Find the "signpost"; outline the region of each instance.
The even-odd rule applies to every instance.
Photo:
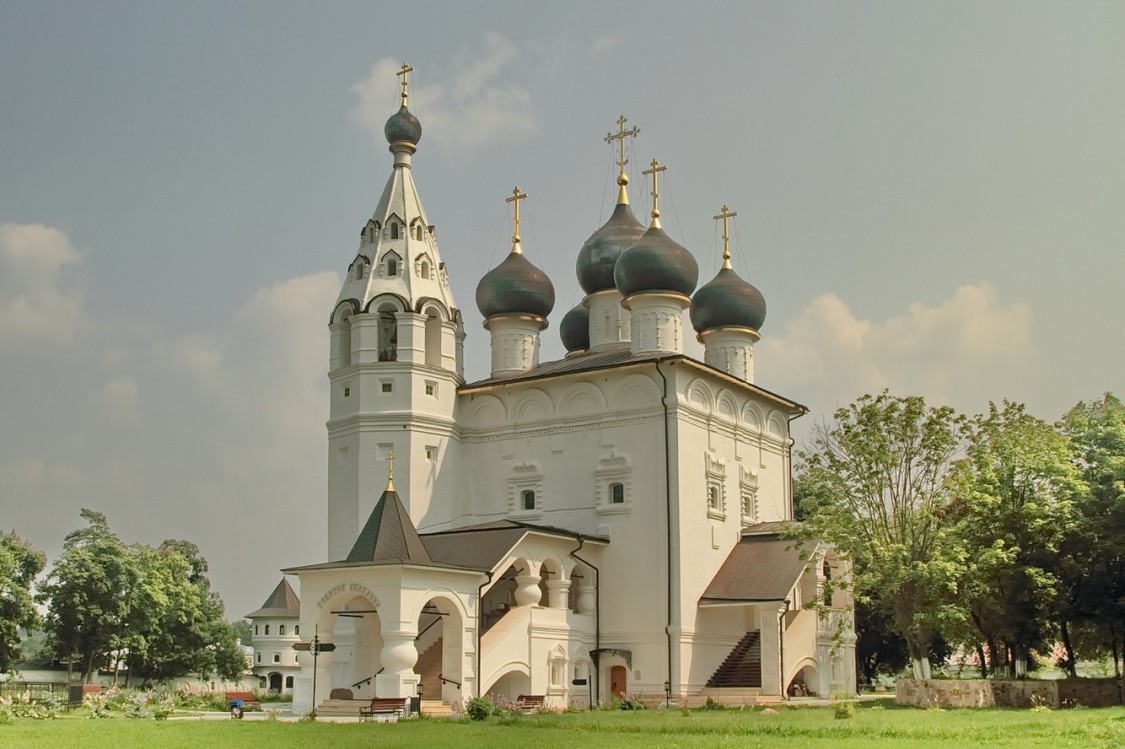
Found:
[[[317,665],[318,657],[321,652],[331,652],[336,649],[336,645],[331,642],[321,642],[318,635],[319,625],[317,625],[314,634],[314,639],[310,642],[298,642],[293,645],[293,649],[297,651],[306,651],[311,652],[313,659],[312,705],[314,712],[316,708],[317,672]]]

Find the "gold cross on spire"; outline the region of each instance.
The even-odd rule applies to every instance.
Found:
[[[721,219],[723,223],[723,263],[722,267],[725,269],[731,269],[729,245],[728,220],[737,216],[737,212],[731,212],[726,204],[724,204],[719,215],[714,216],[713,219],[717,220]]]
[[[513,244],[512,253],[518,254],[522,254],[522,250],[520,246],[519,225],[520,221],[519,216],[519,201],[527,198],[526,194],[520,192],[520,188],[516,186],[513,191],[512,197],[506,198],[506,202],[514,203],[514,230],[512,240]]]
[[[402,91],[401,95],[403,108],[407,106],[408,94],[408,74],[415,69],[404,62],[401,69],[396,75],[402,78]]]
[[[660,226],[659,218],[660,214],[658,207],[658,173],[668,170],[666,165],[660,165],[658,160],[654,158],[651,163],[651,169],[643,171],[642,174],[647,175],[652,175],[653,181],[652,191],[653,207],[651,214],[652,220],[652,226],[656,227]]]
[[[625,187],[628,183],[628,178],[625,172],[625,167],[629,160],[625,154],[625,137],[636,137],[640,131],[636,126],[630,130],[625,129],[626,118],[623,114],[616,120],[620,130],[617,134],[608,133],[604,140],[611,146],[614,140],[619,141],[619,158],[615,161],[621,169],[616,181],[620,187],[617,203],[622,204],[628,204],[628,199]]]
[[[386,459],[387,464],[388,480],[386,491],[394,491],[393,480],[393,465],[396,458],[392,448],[388,453]]]

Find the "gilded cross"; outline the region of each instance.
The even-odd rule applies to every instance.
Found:
[[[628,160],[625,154],[625,141],[626,137],[635,137],[640,134],[639,128],[635,127],[630,130],[625,130],[626,119],[624,115],[620,115],[617,121],[619,128],[618,134],[610,133],[604,139],[608,144],[612,145],[614,140],[619,141],[619,157],[616,162],[623,172]]]
[[[642,172],[643,175],[652,175],[653,180],[652,193],[653,202],[652,217],[654,226],[659,226],[659,219],[660,213],[658,207],[658,173],[668,170],[666,165],[660,165],[659,161],[654,158],[651,163],[651,168]]]
[[[519,216],[519,201],[527,198],[526,194],[520,192],[520,188],[516,186],[513,191],[512,197],[506,198],[506,202],[514,203],[514,230],[512,239],[513,243],[512,253],[522,254],[520,246],[519,225],[520,221]]]
[[[396,458],[392,448],[388,453],[386,458],[388,469],[388,490],[393,490],[393,465]]]
[[[728,220],[737,216],[737,213],[729,211],[728,205],[724,204],[719,215],[714,216],[713,219],[717,220],[721,219],[723,223],[723,268],[731,269],[729,246]]]
[[[407,105],[408,93],[408,74],[415,69],[404,62],[403,66],[396,75],[402,78],[402,91],[401,95],[403,108]]]

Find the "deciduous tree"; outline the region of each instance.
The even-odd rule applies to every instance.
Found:
[[[801,486],[803,523],[801,533],[832,545],[853,560],[855,597],[889,616],[895,630],[905,639],[917,678],[929,678],[931,641],[935,632],[961,612],[951,603],[964,566],[963,556],[950,537],[947,513],[951,500],[949,479],[965,435],[965,420],[946,407],[928,408],[921,397],[895,397],[885,391],[877,396],[867,395],[835,413],[833,422],[815,428],[810,449],[800,451],[797,479]]]
[[[34,549],[13,532],[0,534],[0,673],[8,672],[18,659],[21,640],[21,630],[29,629],[38,623],[39,618],[31,592],[32,583],[45,566],[44,554]]]

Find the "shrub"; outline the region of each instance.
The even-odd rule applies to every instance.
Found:
[[[716,710],[721,709],[721,705],[719,703],[715,702],[713,698],[709,696],[703,706],[703,710]]]
[[[858,707],[856,701],[849,699],[834,700],[833,711],[835,719],[849,719],[855,717],[858,711]]]
[[[172,694],[169,693],[158,696],[152,694],[149,698],[148,703],[152,717],[157,720],[165,720],[175,711],[175,699]]]
[[[142,693],[132,693],[126,702],[124,714],[127,719],[147,719],[151,716],[147,708],[148,702],[148,698],[146,694]]]
[[[465,702],[464,709],[465,714],[471,721],[483,721],[497,712],[497,709],[489,697],[474,697]]]
[[[84,695],[83,700],[83,705],[87,711],[86,718],[91,719],[101,719],[113,717],[111,715],[108,695],[104,693],[89,693]]]

